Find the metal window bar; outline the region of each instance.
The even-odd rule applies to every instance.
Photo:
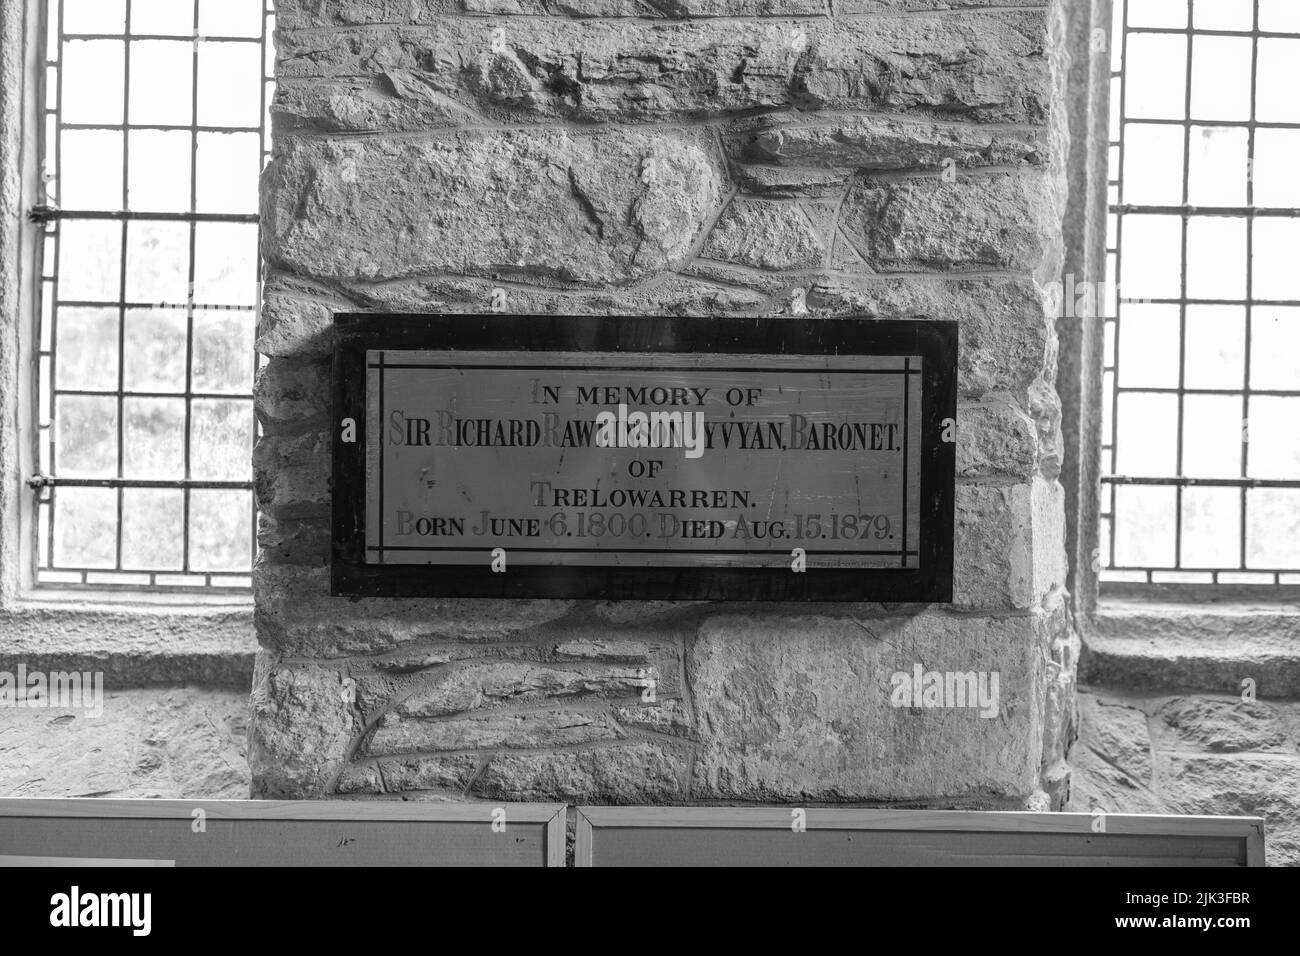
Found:
[[[1300,515],[1300,476],[1252,476],[1249,421],[1252,397],[1300,398],[1300,381],[1296,389],[1252,387],[1252,336],[1257,309],[1271,307],[1299,307],[1300,298],[1255,298],[1255,222],[1268,218],[1300,219],[1300,209],[1255,206],[1256,139],[1259,130],[1300,130],[1300,122],[1261,121],[1257,116],[1260,40],[1300,41],[1300,33],[1260,30],[1260,0],[1239,0],[1250,8],[1250,30],[1211,29],[1196,27],[1194,0],[1187,0],[1185,27],[1151,26],[1131,23],[1130,0],[1116,0],[1112,47],[1112,121],[1107,284],[1115,291],[1114,307],[1105,321],[1107,343],[1102,372],[1110,422],[1104,438],[1101,516],[1103,539],[1098,569],[1102,588],[1166,584],[1300,586],[1300,543],[1284,562],[1252,559],[1249,543],[1252,493],[1264,490],[1295,492],[1294,509]],[[1180,287],[1178,297],[1138,298],[1125,295],[1121,283],[1126,218],[1136,215],[1168,215],[1180,218]],[[1245,289],[1243,298],[1199,298],[1188,295],[1188,238],[1190,221],[1208,217],[1234,217],[1244,221]],[[1187,309],[1200,306],[1238,306],[1243,313],[1241,388],[1190,387],[1187,383]],[[1125,73],[1133,69],[1130,39],[1137,34],[1186,37],[1182,118],[1131,116]],[[1124,175],[1128,131],[1131,124],[1180,127],[1183,139],[1180,205],[1145,205],[1126,201]],[[1178,310],[1178,369],[1176,386],[1124,385],[1120,361],[1126,313],[1142,304],[1175,306]],[[1172,474],[1121,474],[1119,468],[1122,398],[1125,394],[1171,395],[1176,398],[1175,466]],[[1219,63],[1196,63],[1196,37],[1231,37],[1250,41],[1249,117],[1242,119],[1199,119],[1193,113],[1193,82],[1197,70],[1217,70]],[[1190,203],[1192,128],[1243,128],[1246,136],[1246,206],[1197,206]],[[1185,474],[1186,399],[1190,396],[1221,396],[1241,399],[1242,427],[1239,443],[1221,450],[1238,461],[1236,477],[1207,477]],[[1125,488],[1171,488],[1174,495],[1172,521],[1172,559],[1162,563],[1133,563],[1116,554],[1125,516],[1117,505],[1117,495]],[[1210,566],[1186,561],[1184,543],[1185,495],[1188,489],[1229,488],[1238,492],[1235,540],[1224,551],[1227,559]]]
[[[275,14],[272,0],[260,1],[260,32],[255,36],[202,35],[202,6],[224,0],[174,0],[190,5],[192,29],[190,36],[132,31],[131,0],[125,0],[123,33],[70,32],[66,27],[63,0],[43,0],[40,10],[45,47],[39,93],[42,122],[37,130],[41,170],[41,202],[28,216],[42,231],[37,287],[38,359],[35,404],[38,473],[27,481],[36,496],[37,532],[34,538],[36,586],[221,591],[246,591],[251,585],[251,560],[255,550],[257,519],[251,502],[252,476],[242,480],[206,480],[193,477],[193,413],[195,400],[245,403],[250,429],[255,433],[251,391],[207,391],[194,387],[195,315],[227,312],[254,316],[258,306],[195,301],[197,224],[207,223],[259,224],[257,214],[198,212],[200,134],[257,134],[259,172],[271,156],[269,106],[274,85],[272,38]],[[189,42],[191,96],[189,124],[132,123],[131,60],[133,44],[145,41]],[[122,44],[122,121],[118,123],[65,122],[62,68],[68,41],[114,40]],[[187,295],[181,302],[141,302],[128,299],[128,224],[152,222],[188,224]],[[241,44],[258,48],[258,125],[200,125],[200,49],[215,44]],[[128,388],[126,380],[126,314],[133,309],[183,313],[185,320],[185,359],[183,391],[156,391]],[[131,133],[141,131],[189,133],[189,204],[186,212],[133,210],[130,203]],[[78,210],[59,207],[63,181],[64,131],[119,131],[122,145],[121,209]],[[117,298],[106,301],[59,297],[61,223],[116,221],[122,224]],[[63,387],[58,378],[58,321],[62,309],[108,309],[117,312],[117,381],[114,389]],[[114,398],[116,406],[116,474],[91,477],[60,475],[56,423],[60,396]],[[183,479],[126,477],[126,401],[141,399],[183,400]],[[176,490],[182,497],[179,566],[140,567],[123,565],[124,494],[131,489]],[[57,559],[57,497],[60,489],[95,488],[116,492],[114,559],[110,567]],[[249,566],[218,569],[191,562],[191,504],[193,491],[238,491],[247,495],[249,516],[245,545]],[[261,364],[255,352],[249,350],[250,380]]]

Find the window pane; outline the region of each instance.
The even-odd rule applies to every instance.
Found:
[[[1240,533],[1241,490],[1235,488],[1189,487],[1183,490],[1182,512],[1181,566],[1185,568],[1218,568],[1237,565]]]
[[[252,306],[257,304],[259,271],[258,244],[258,226],[254,224],[204,222],[196,224],[195,275],[194,296],[196,303],[205,304]]]
[[[1251,0],[1194,0],[1193,13],[1193,25],[1195,29],[1216,30],[1251,31],[1253,24],[1253,5]],[[1173,0],[1177,4],[1181,0]]]
[[[1128,62],[1124,79],[1124,107],[1128,118],[1182,119],[1186,115],[1186,39],[1182,36],[1135,33],[1128,37]]]
[[[181,310],[153,310],[133,309],[126,312],[124,371],[125,387],[127,391],[184,393],[186,381],[185,362],[187,333],[185,312]]]
[[[165,303],[182,304],[187,301],[190,225],[186,223],[141,220],[128,223],[128,234],[126,269],[127,285],[126,297],[128,301],[156,305]]]
[[[119,313],[117,309],[97,309],[65,307],[59,310],[56,341],[57,367],[57,387],[61,389],[90,390],[115,390],[118,383],[118,351]]]
[[[1270,300],[1300,300],[1300,270],[1297,266],[1297,252],[1300,248],[1300,219],[1261,217],[1255,220],[1252,254],[1253,268],[1253,294],[1255,298]]]
[[[1249,489],[1247,493],[1247,535],[1246,540],[1247,566],[1251,568],[1300,568],[1300,489]]]
[[[1134,567],[1172,567],[1175,555],[1175,528],[1176,491],[1173,487],[1133,486],[1125,485],[1115,489],[1116,509],[1115,555],[1116,565]]]
[[[1182,467],[1180,475],[1201,478],[1231,478],[1240,476],[1240,454],[1244,420],[1243,400],[1240,396],[1188,395],[1184,397]]]
[[[1300,39],[1261,38],[1258,42],[1258,58],[1256,88],[1256,119],[1266,122],[1300,122],[1300,98],[1295,94],[1300,88]]]
[[[1123,219],[1123,244],[1120,282],[1123,296],[1139,298],[1178,298],[1181,294],[1181,254],[1182,220],[1180,216],[1164,215],[1125,215]]]
[[[1300,397],[1255,396],[1251,401],[1249,416],[1249,457],[1248,472],[1251,477],[1270,479],[1291,479],[1300,476],[1300,416]]]
[[[250,393],[253,385],[254,325],[254,313],[222,310],[209,312],[196,312],[193,321],[193,391],[201,393]]]
[[[1243,299],[1246,294],[1246,222],[1245,218],[1194,216],[1188,220],[1187,239],[1187,292],[1189,297],[1208,299]]]
[[[185,477],[184,445],[185,423],[185,403],[183,399],[127,398],[122,401],[125,419],[123,477],[138,479],[171,479]]]
[[[129,209],[143,212],[188,212],[191,208],[191,170],[192,138],[188,131],[131,130],[129,134],[130,161],[129,166]]]
[[[63,148],[58,180],[59,200],[62,209],[66,211],[114,211],[121,208],[123,188],[122,177],[123,149],[123,134],[118,131],[96,130],[70,130],[63,133]]]
[[[1253,171],[1254,201],[1258,207],[1300,208],[1300,176],[1296,172],[1300,159],[1300,129],[1257,129]]]
[[[274,50],[265,31],[274,24],[262,0],[46,0],[50,15],[38,56],[46,86],[42,163],[48,198],[66,217],[33,234],[44,259],[38,290],[40,323],[32,429],[40,469],[52,482],[37,510],[38,583],[62,586],[248,587],[252,537],[251,450],[256,427],[252,406],[258,292],[258,180],[269,145],[265,122]],[[112,481],[108,489],[70,483]],[[230,484],[231,489],[194,487],[206,483]]]
[[[61,121],[65,123],[115,125],[123,122],[125,43],[112,40],[73,40],[64,44],[61,68],[62,96]]]
[[[1178,423],[1178,401],[1176,395],[1141,393],[1122,393],[1119,397],[1116,423],[1118,451],[1116,465],[1118,473],[1131,476],[1150,477],[1176,474]]]
[[[1125,126],[1125,146],[1122,182],[1124,200],[1128,203],[1148,205],[1175,205],[1182,202],[1182,175],[1185,133],[1181,127],[1173,125],[1130,123]]]
[[[60,476],[75,478],[100,478],[117,476],[117,400],[111,397],[64,395],[56,397],[56,447],[58,451],[57,467]]]
[[[1203,127],[1193,126],[1190,131],[1189,148],[1189,204],[1204,206],[1240,206],[1246,204],[1246,187],[1249,167],[1248,156],[1248,129],[1240,127]],[[1180,196],[1176,203],[1183,202]]]
[[[1121,297],[1104,337],[1102,427],[1101,542],[1113,544],[1102,582],[1277,584],[1283,571],[1300,584],[1300,490],[1266,487],[1300,480],[1300,306],[1300,174],[1300,128],[1300,77],[1300,4],[1289,0],[1127,0],[1116,5],[1117,28],[1112,38],[1112,109],[1122,99],[1124,122],[1111,119],[1110,167],[1107,278],[1118,272]],[[1254,36],[1260,30],[1291,36]]]
[[[184,495],[179,489],[126,488],[123,492],[122,543],[122,568],[130,570],[181,570],[183,559]]]
[[[119,222],[98,220],[65,220],[59,223],[59,297],[64,301],[114,302],[119,300],[121,285],[122,226]]]
[[[202,212],[230,214],[252,214],[258,212],[258,178],[260,173],[261,155],[260,136],[255,133],[200,133],[198,137],[197,156],[197,211]]]
[[[54,562],[56,566],[86,568],[113,568],[116,563],[117,529],[117,493],[111,489],[74,487],[62,487],[54,490]]]
[[[191,124],[193,113],[193,47],[190,41],[132,41],[130,49],[130,89],[129,122],[135,125],[159,125],[186,126]]]
[[[251,561],[250,532],[252,525],[252,505],[251,492],[240,490],[218,490],[196,489],[191,492],[190,515],[190,547],[189,560],[192,570],[209,571],[247,571]]]
[[[133,34],[192,36],[194,29],[194,13],[192,0],[131,0],[131,25]]]
[[[1300,34],[1300,5],[1293,0],[1258,0],[1260,29],[1267,32],[1290,33]]]
[[[258,127],[260,119],[261,53],[259,44],[248,42],[207,43],[200,44],[198,56],[199,74],[198,123],[203,126],[238,127]]]
[[[1245,38],[1200,35],[1194,37],[1191,110],[1192,119],[1249,120],[1250,114],[1252,40]],[[1198,64],[1206,64],[1208,68],[1201,69]]]
[[[251,402],[247,400],[213,400],[197,399],[192,402],[191,473],[194,478],[200,480],[213,480],[248,481],[251,477],[251,459],[253,443],[253,418]]]
[[[1134,305],[1125,306],[1120,328],[1118,345],[1120,385],[1124,387],[1138,387],[1173,388],[1179,385],[1178,363],[1179,345],[1179,309],[1177,305],[1155,304]]]
[[[62,0],[64,31],[70,34],[122,34],[125,29],[126,16],[125,12],[126,0]]]
[[[262,0],[200,0],[200,31],[203,36],[260,37],[262,30]]]
[[[1182,0],[1127,0],[1127,22],[1130,27],[1147,27],[1178,28],[1187,26],[1187,4]],[[1123,2],[1115,6],[1122,8]]]
[[[1300,381],[1300,307],[1258,307],[1253,311],[1251,325],[1252,330],[1250,384],[1254,389],[1296,389]]]
[[[1186,310],[1185,327],[1186,335],[1184,385],[1196,389],[1241,389],[1245,380],[1244,360],[1245,346],[1245,308],[1234,306],[1189,305]]]

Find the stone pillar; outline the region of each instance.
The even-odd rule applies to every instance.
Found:
[[[1001,808],[1060,806],[1077,645],[1063,600],[1065,565],[1054,337],[1044,290],[1059,274],[1065,147],[1060,11],[1043,2],[996,9],[974,0],[279,0],[275,159],[263,179],[264,251],[269,267],[258,348],[270,359],[257,384],[262,436],[255,453],[261,548],[255,575],[260,656],[252,701],[251,753],[255,796],[414,795],[430,798],[615,802],[816,801]],[[781,605],[621,602],[339,599],[328,597],[330,314],[340,310],[487,312],[496,287],[514,313],[740,315],[958,319],[961,339],[954,606],[854,604]],[[997,713],[892,705],[892,674],[923,669],[998,674]]]

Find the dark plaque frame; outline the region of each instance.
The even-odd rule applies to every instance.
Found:
[[[957,323],[948,321],[786,318],[724,318],[347,313],[335,315],[332,369],[333,400],[332,527],[331,594],[352,597],[413,597],[799,601],[946,602],[952,601],[955,441],[943,441],[944,419],[956,419]],[[919,567],[898,569],[820,568],[751,568],[576,566],[511,566],[503,573],[493,573],[485,560],[483,566],[365,564],[366,466],[366,351],[374,349],[554,351],[908,355],[922,356],[921,400]],[[341,423],[346,417],[355,420],[356,441],[342,443]]]

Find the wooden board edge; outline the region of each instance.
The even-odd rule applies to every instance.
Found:
[[[575,846],[574,867],[593,867],[593,846],[594,828],[592,820],[587,812],[593,808],[577,807],[575,811],[576,815]]]
[[[554,813],[545,825],[545,833],[546,847],[545,866],[562,868],[566,866],[567,821],[568,805],[558,805]]]
[[[1262,818],[1253,818],[1250,830],[1246,835],[1245,842],[1246,852],[1246,867],[1262,867],[1266,865],[1265,825]]]
[[[491,822],[493,809],[505,807],[508,821],[530,824],[548,824],[565,806],[561,804],[508,803],[425,803],[383,800],[350,801],[308,800],[185,800],[70,798],[0,798],[0,818],[26,817],[39,818],[63,817],[82,818],[178,819],[191,817],[195,809],[202,809],[208,818],[219,820],[360,820],[447,823]]]
[[[1091,813],[1045,813],[1022,811],[974,811],[829,808],[804,807],[808,830],[866,829],[887,830],[1070,833],[1094,832],[1095,818]],[[662,827],[758,829],[783,829],[790,826],[792,806],[776,808],[732,807],[580,807],[592,827]],[[1199,836],[1233,836],[1245,839],[1261,835],[1262,819],[1255,817],[1106,814],[1104,831],[1111,834],[1151,834]]]

